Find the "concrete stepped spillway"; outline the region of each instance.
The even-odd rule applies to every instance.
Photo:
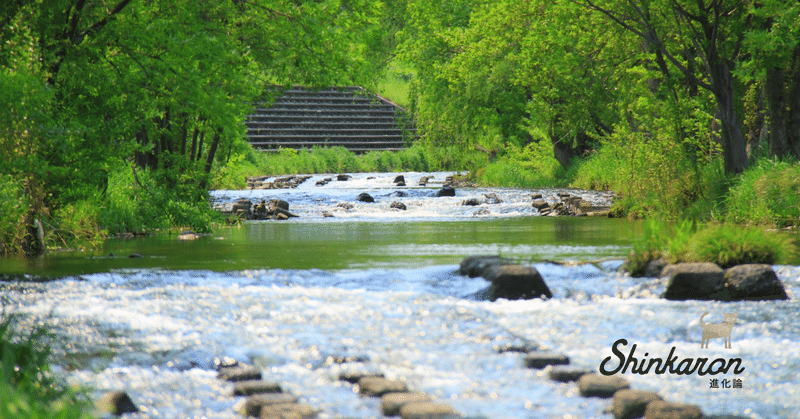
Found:
[[[305,148],[342,146],[356,153],[372,151],[396,151],[403,147],[416,136],[409,114],[402,108],[388,100],[358,87],[335,87],[321,90],[293,87],[281,91],[274,101],[257,103],[254,113],[248,116],[246,123],[248,140],[254,148],[265,151],[277,151],[281,148],[301,149]]]

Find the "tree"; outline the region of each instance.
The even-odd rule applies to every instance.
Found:
[[[668,78],[676,71],[687,83],[711,91],[716,100],[721,127],[723,155],[726,173],[741,173],[747,166],[747,157],[744,137],[736,109],[736,93],[733,72],[741,59],[742,47],[746,31],[750,28],[752,17],[742,2],[730,0],[700,0],[693,2],[673,0],[643,1],[609,1],[575,0],[575,3],[605,16],[609,22],[619,25],[639,37],[650,48],[660,71]]]

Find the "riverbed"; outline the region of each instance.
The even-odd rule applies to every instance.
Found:
[[[0,297],[8,309],[26,315],[28,323],[46,322],[55,333],[55,371],[70,383],[87,387],[97,394],[110,390],[126,390],[141,410],[137,418],[237,418],[230,385],[216,379],[215,362],[234,360],[261,366],[265,379],[276,381],[302,401],[318,409],[320,418],[381,418],[378,400],[359,396],[352,385],[338,379],[339,373],[353,371],[379,372],[398,379],[469,416],[492,418],[605,418],[609,400],[580,397],[574,384],[555,383],[544,371],[525,368],[522,353],[501,351],[509,346],[531,346],[568,355],[573,367],[595,371],[619,338],[637,344],[637,354],[666,357],[672,347],[682,357],[741,358],[745,372],[713,377],[741,380],[741,388],[712,388],[709,376],[688,375],[622,374],[634,388],[658,392],[666,400],[698,404],[706,414],[731,414],[751,418],[795,418],[799,398],[796,378],[800,372],[800,326],[797,321],[800,266],[774,266],[791,300],[774,302],[678,302],[659,299],[664,284],[653,278],[632,278],[617,271],[642,225],[608,218],[541,217],[530,205],[532,193],[553,201],[561,190],[459,188],[456,197],[436,198],[434,187],[394,187],[394,174],[359,174],[347,182],[316,186],[315,177],[295,189],[254,191],[214,191],[216,201],[286,199],[299,217],[291,220],[248,222],[187,243],[168,235],[110,242],[102,249],[30,262],[4,262],[3,269],[55,273],[65,278],[50,283],[0,283]],[[489,282],[456,274],[460,259],[474,254],[499,254],[536,267],[555,296],[549,300],[487,302],[474,298]],[[723,313],[738,313],[730,350],[724,348],[721,339],[712,340],[708,349],[701,349],[700,316],[707,311],[711,322],[722,322]],[[610,201],[608,194],[570,190],[598,203]],[[405,173],[407,184],[427,174],[441,179],[448,174]],[[371,205],[354,201],[361,191],[377,198]],[[392,211],[389,203],[403,201],[408,211]],[[461,205],[469,197],[483,200],[477,207]],[[341,201],[354,206],[342,211]],[[502,202],[485,198],[494,193]]]

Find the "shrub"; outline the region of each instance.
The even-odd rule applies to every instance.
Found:
[[[764,158],[759,160],[734,181],[726,200],[727,213],[725,218],[729,221],[736,223],[747,223],[769,225],[783,227],[791,223],[800,221],[800,165],[796,162],[783,162]]]
[[[631,253],[626,260],[624,268],[634,276],[642,275],[650,261],[662,257],[667,258],[671,263],[686,262],[713,262],[724,268],[747,263],[756,263],[775,264],[789,259],[796,251],[785,237],[756,228],[728,225],[714,225],[698,227],[695,222],[687,219],[671,225],[659,220],[647,219],[644,224],[642,237],[635,242]]]

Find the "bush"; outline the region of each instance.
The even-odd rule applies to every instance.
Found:
[[[27,197],[23,192],[23,186],[21,182],[8,175],[0,175],[0,256],[11,253],[16,253],[19,249],[19,243],[22,239],[22,235],[24,231],[23,219],[28,207]]]
[[[767,225],[774,225],[781,227],[794,223],[800,222],[800,165],[796,162],[783,162],[765,158],[759,160],[734,181],[726,200],[727,213],[725,219],[731,222]]]
[[[635,242],[631,253],[626,260],[624,269],[634,276],[641,276],[652,259],[665,258],[671,263],[686,262],[712,262],[726,268],[740,264],[753,263],[776,264],[789,259],[796,251],[785,237],[756,228],[730,225],[713,225],[698,227],[695,222],[687,219],[671,225],[659,220],[647,219],[644,224],[642,237]]]

